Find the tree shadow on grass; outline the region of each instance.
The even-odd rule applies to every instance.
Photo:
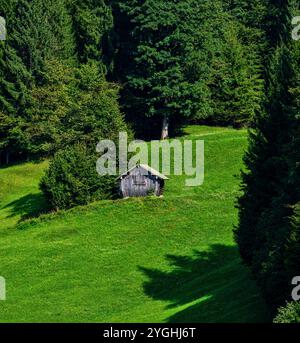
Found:
[[[42,214],[47,213],[50,209],[49,205],[44,197],[40,192],[35,194],[29,194],[14,201],[6,205],[3,209],[9,209],[10,213],[7,218],[11,218],[17,216],[21,216],[20,221],[36,217]]]
[[[242,265],[237,248],[232,246],[214,245],[207,251],[194,251],[193,256],[178,256],[170,255],[166,256],[171,268],[170,272],[139,267],[149,280],[144,283],[144,293],[155,300],[170,302],[165,311],[172,313],[166,321],[172,323],[207,323],[211,322],[220,323],[245,322],[266,322],[270,320],[270,315],[264,302],[260,296],[259,291],[251,277],[248,269]]]

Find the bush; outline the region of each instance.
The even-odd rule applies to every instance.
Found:
[[[277,316],[274,321],[274,323],[281,323],[285,324],[292,323],[300,323],[300,302],[291,302],[293,303],[289,303],[284,307],[280,308]]]
[[[40,187],[46,198],[53,208],[57,209],[68,209],[78,205],[85,205],[93,201],[110,198],[114,195],[115,177],[100,177],[96,170],[96,165],[97,157],[94,152],[89,150],[85,145],[76,145],[67,148],[56,153],[49,167],[41,181]]]

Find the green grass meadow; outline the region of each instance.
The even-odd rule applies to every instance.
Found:
[[[242,157],[247,145],[247,131],[227,128],[215,128],[199,126],[186,127],[185,135],[192,139],[203,139],[205,143],[205,183],[199,187],[185,187],[185,176],[172,176],[167,183],[164,198],[153,198],[104,201],[58,213],[37,215],[47,211],[46,204],[38,188],[39,181],[48,162],[28,163],[0,169],[0,275],[5,277],[7,285],[7,301],[0,301],[0,322],[162,322],[166,323],[181,322],[225,323],[264,322],[270,321],[269,313],[247,268],[243,266],[233,239],[233,230],[237,222],[237,211],[234,206],[239,192],[239,172],[242,167]]]

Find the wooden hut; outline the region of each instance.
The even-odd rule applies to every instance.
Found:
[[[162,174],[150,167],[146,165],[138,165],[131,169],[119,177],[119,183],[120,191],[121,195],[125,198],[132,197],[144,197],[153,195],[156,196],[161,196],[163,193],[165,182],[168,178]]]

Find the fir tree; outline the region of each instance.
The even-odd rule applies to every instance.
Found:
[[[191,0],[179,1],[155,1],[149,0],[141,2],[133,0],[129,0],[120,4],[122,11],[130,20],[133,38],[130,43],[130,56],[126,56],[133,62],[127,63],[126,78],[126,93],[125,110],[129,112],[136,122],[140,122],[148,118],[155,118],[155,124],[159,123],[162,128],[161,138],[166,138],[168,134],[169,120],[173,124],[185,118],[205,117],[210,112],[209,101],[209,91],[205,81],[208,76],[208,69],[205,61],[200,51],[204,38],[199,27],[203,6],[199,2]]]
[[[297,117],[299,113],[299,103],[297,99],[300,87],[299,82],[299,46],[292,41],[289,34],[291,18],[294,10],[298,8],[298,4],[286,2],[282,12],[290,14],[286,18],[286,23],[283,27],[280,43],[274,53],[269,70],[267,101],[264,113],[257,117],[255,125],[255,131],[251,134],[250,147],[245,159],[247,170],[243,175],[243,187],[244,195],[239,199],[240,221],[239,226],[236,232],[236,237],[242,256],[246,263],[250,265],[268,301],[274,306],[283,303],[287,296],[289,282],[285,265],[286,248],[291,232],[290,218],[293,212],[291,205],[295,204],[297,197],[291,176],[291,165],[296,165],[292,157],[294,149],[295,131],[298,124]]]
[[[45,73],[47,61],[56,58],[68,64],[73,62],[74,48],[74,44],[70,17],[66,9],[64,0],[47,1],[32,0],[34,1],[21,0],[17,2],[10,1],[9,5],[3,6],[7,20],[7,26],[8,32],[7,41],[1,43],[0,58],[0,108],[2,115],[6,117],[6,122],[10,123],[14,122],[18,127],[14,127],[12,132],[15,143],[14,148],[10,145],[2,143],[2,150],[8,155],[13,152],[24,153],[30,153],[32,137],[24,136],[24,125],[27,126],[31,121],[34,126],[34,119],[27,110],[31,107],[31,91],[35,86],[45,83]],[[11,130],[8,129],[3,137],[3,141],[10,142]],[[18,132],[22,134],[18,140],[16,136]],[[24,137],[29,139],[24,143]],[[23,143],[18,145],[17,142]]]
[[[79,62],[86,63],[90,60],[101,62],[104,61],[103,49],[105,41],[108,42],[113,25],[112,9],[106,4],[104,0],[73,0],[69,6],[72,14],[74,31],[76,39],[78,56]]]

